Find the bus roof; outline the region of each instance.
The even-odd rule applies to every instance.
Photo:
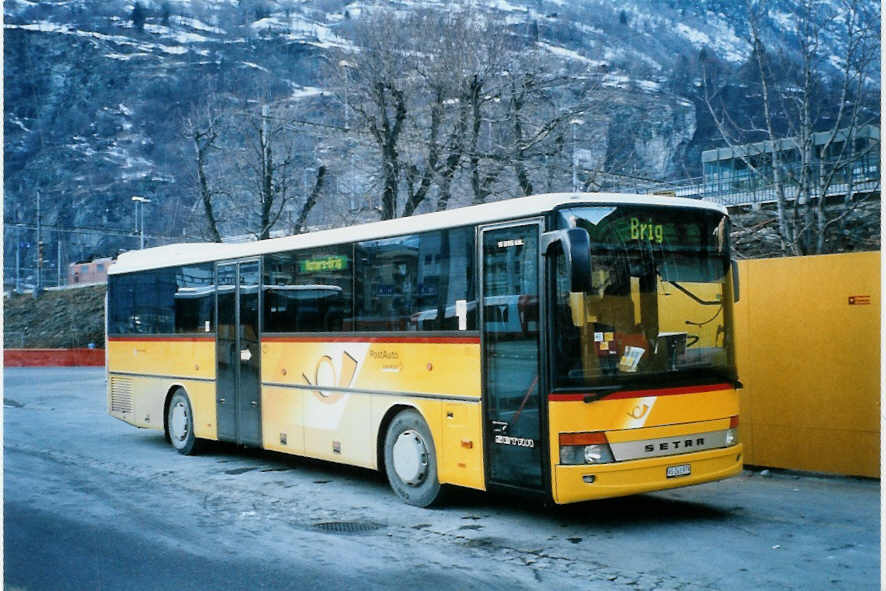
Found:
[[[244,243],[179,243],[123,253],[109,269],[110,275],[158,268],[243,258],[275,252],[377,239],[440,229],[511,220],[546,213],[557,207],[575,205],[651,205],[711,210],[726,214],[726,210],[721,204],[675,197],[606,193],[556,193],[517,198],[461,208],[291,236]]]

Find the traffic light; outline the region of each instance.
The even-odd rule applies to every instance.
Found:
[[[42,240],[38,242],[38,263],[42,265],[43,259],[44,242]]]

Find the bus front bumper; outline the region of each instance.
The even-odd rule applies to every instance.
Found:
[[[742,443],[729,447],[694,453],[597,465],[556,465],[554,471],[554,502],[561,504],[642,493],[686,486],[723,479],[739,474],[742,469]],[[675,468],[675,472],[685,471],[687,464],[689,474],[668,478],[668,468]]]

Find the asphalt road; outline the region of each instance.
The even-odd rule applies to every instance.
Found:
[[[179,589],[207,590],[340,588],[501,589],[875,589],[879,587],[879,481],[750,472],[724,482],[628,498],[549,508],[522,500],[468,491],[456,492],[441,509],[420,509],[400,503],[380,476],[368,471],[227,445],[215,445],[196,458],[176,454],[158,431],[138,430],[106,415],[103,370],[82,368],[12,369],[4,373],[4,578],[6,590]]]

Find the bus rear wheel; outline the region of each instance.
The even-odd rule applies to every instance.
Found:
[[[199,450],[199,443],[194,434],[194,422],[192,408],[188,397],[183,389],[177,389],[171,399],[167,411],[166,427],[168,439],[176,450],[183,455],[193,455]]]
[[[437,475],[437,465],[435,447],[428,427],[421,415],[415,410],[404,410],[395,416],[388,428],[385,439],[384,456],[386,474],[392,489],[406,503],[421,507],[428,507],[440,498],[441,488]]]

